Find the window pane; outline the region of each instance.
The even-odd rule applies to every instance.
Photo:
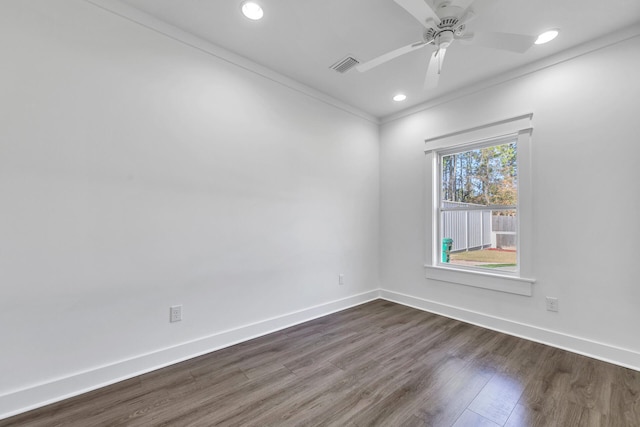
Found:
[[[517,171],[516,142],[514,142],[445,155],[441,157],[441,208],[453,207],[459,203],[478,205],[517,205]]]
[[[517,271],[517,213],[515,209],[496,208],[496,206],[517,206],[517,171],[516,142],[514,142],[454,153],[441,156],[441,177],[440,224],[441,262],[461,266],[512,272]]]

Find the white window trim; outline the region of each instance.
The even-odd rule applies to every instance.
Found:
[[[427,204],[426,209],[425,264],[426,278],[443,282],[469,286],[528,296],[532,296],[532,287],[536,280],[532,278],[532,241],[533,237],[531,155],[532,113],[428,139],[425,142],[425,186]],[[510,136],[517,140],[518,172],[518,272],[500,274],[441,265],[438,261],[438,221],[433,220],[438,216],[438,152],[456,147],[504,138]]]

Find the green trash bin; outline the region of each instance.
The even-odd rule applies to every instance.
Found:
[[[450,261],[450,253],[452,248],[453,240],[454,239],[448,238],[444,238],[442,241],[442,262],[445,263],[449,263]]]

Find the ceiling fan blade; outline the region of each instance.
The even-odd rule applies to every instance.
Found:
[[[467,8],[467,10],[466,8],[461,16],[460,16],[458,25],[463,25],[468,23],[475,19],[477,16],[472,8]]]
[[[475,35],[474,33],[469,32],[465,32],[465,33],[459,36],[458,35],[454,35],[454,39],[463,41],[464,42],[473,42]]]
[[[356,68],[358,71],[363,72],[367,71],[382,64],[400,56],[423,47],[427,45],[428,43],[421,41],[396,49],[371,60],[360,64]]]
[[[423,0],[393,0],[402,7],[409,13],[413,16],[425,27],[430,28],[429,21],[435,21],[435,24],[439,24],[441,21],[433,8]]]
[[[428,90],[437,87],[440,76],[442,70],[442,66],[446,52],[446,49],[441,48],[434,52],[431,56],[427,70],[424,85],[424,89]]]
[[[472,40],[473,43],[481,46],[510,51],[519,53],[523,53],[529,49],[534,43],[536,39],[535,36],[507,33],[476,33]]]
[[[468,9],[475,1],[476,0],[456,0],[452,3],[454,3],[454,5],[459,7],[464,10]]]

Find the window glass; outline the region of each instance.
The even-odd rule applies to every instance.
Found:
[[[518,228],[517,220],[518,188],[517,144],[516,139],[472,148],[463,148],[456,151],[449,150],[439,154],[440,173],[439,224],[440,243],[440,263],[462,267],[517,272]]]

